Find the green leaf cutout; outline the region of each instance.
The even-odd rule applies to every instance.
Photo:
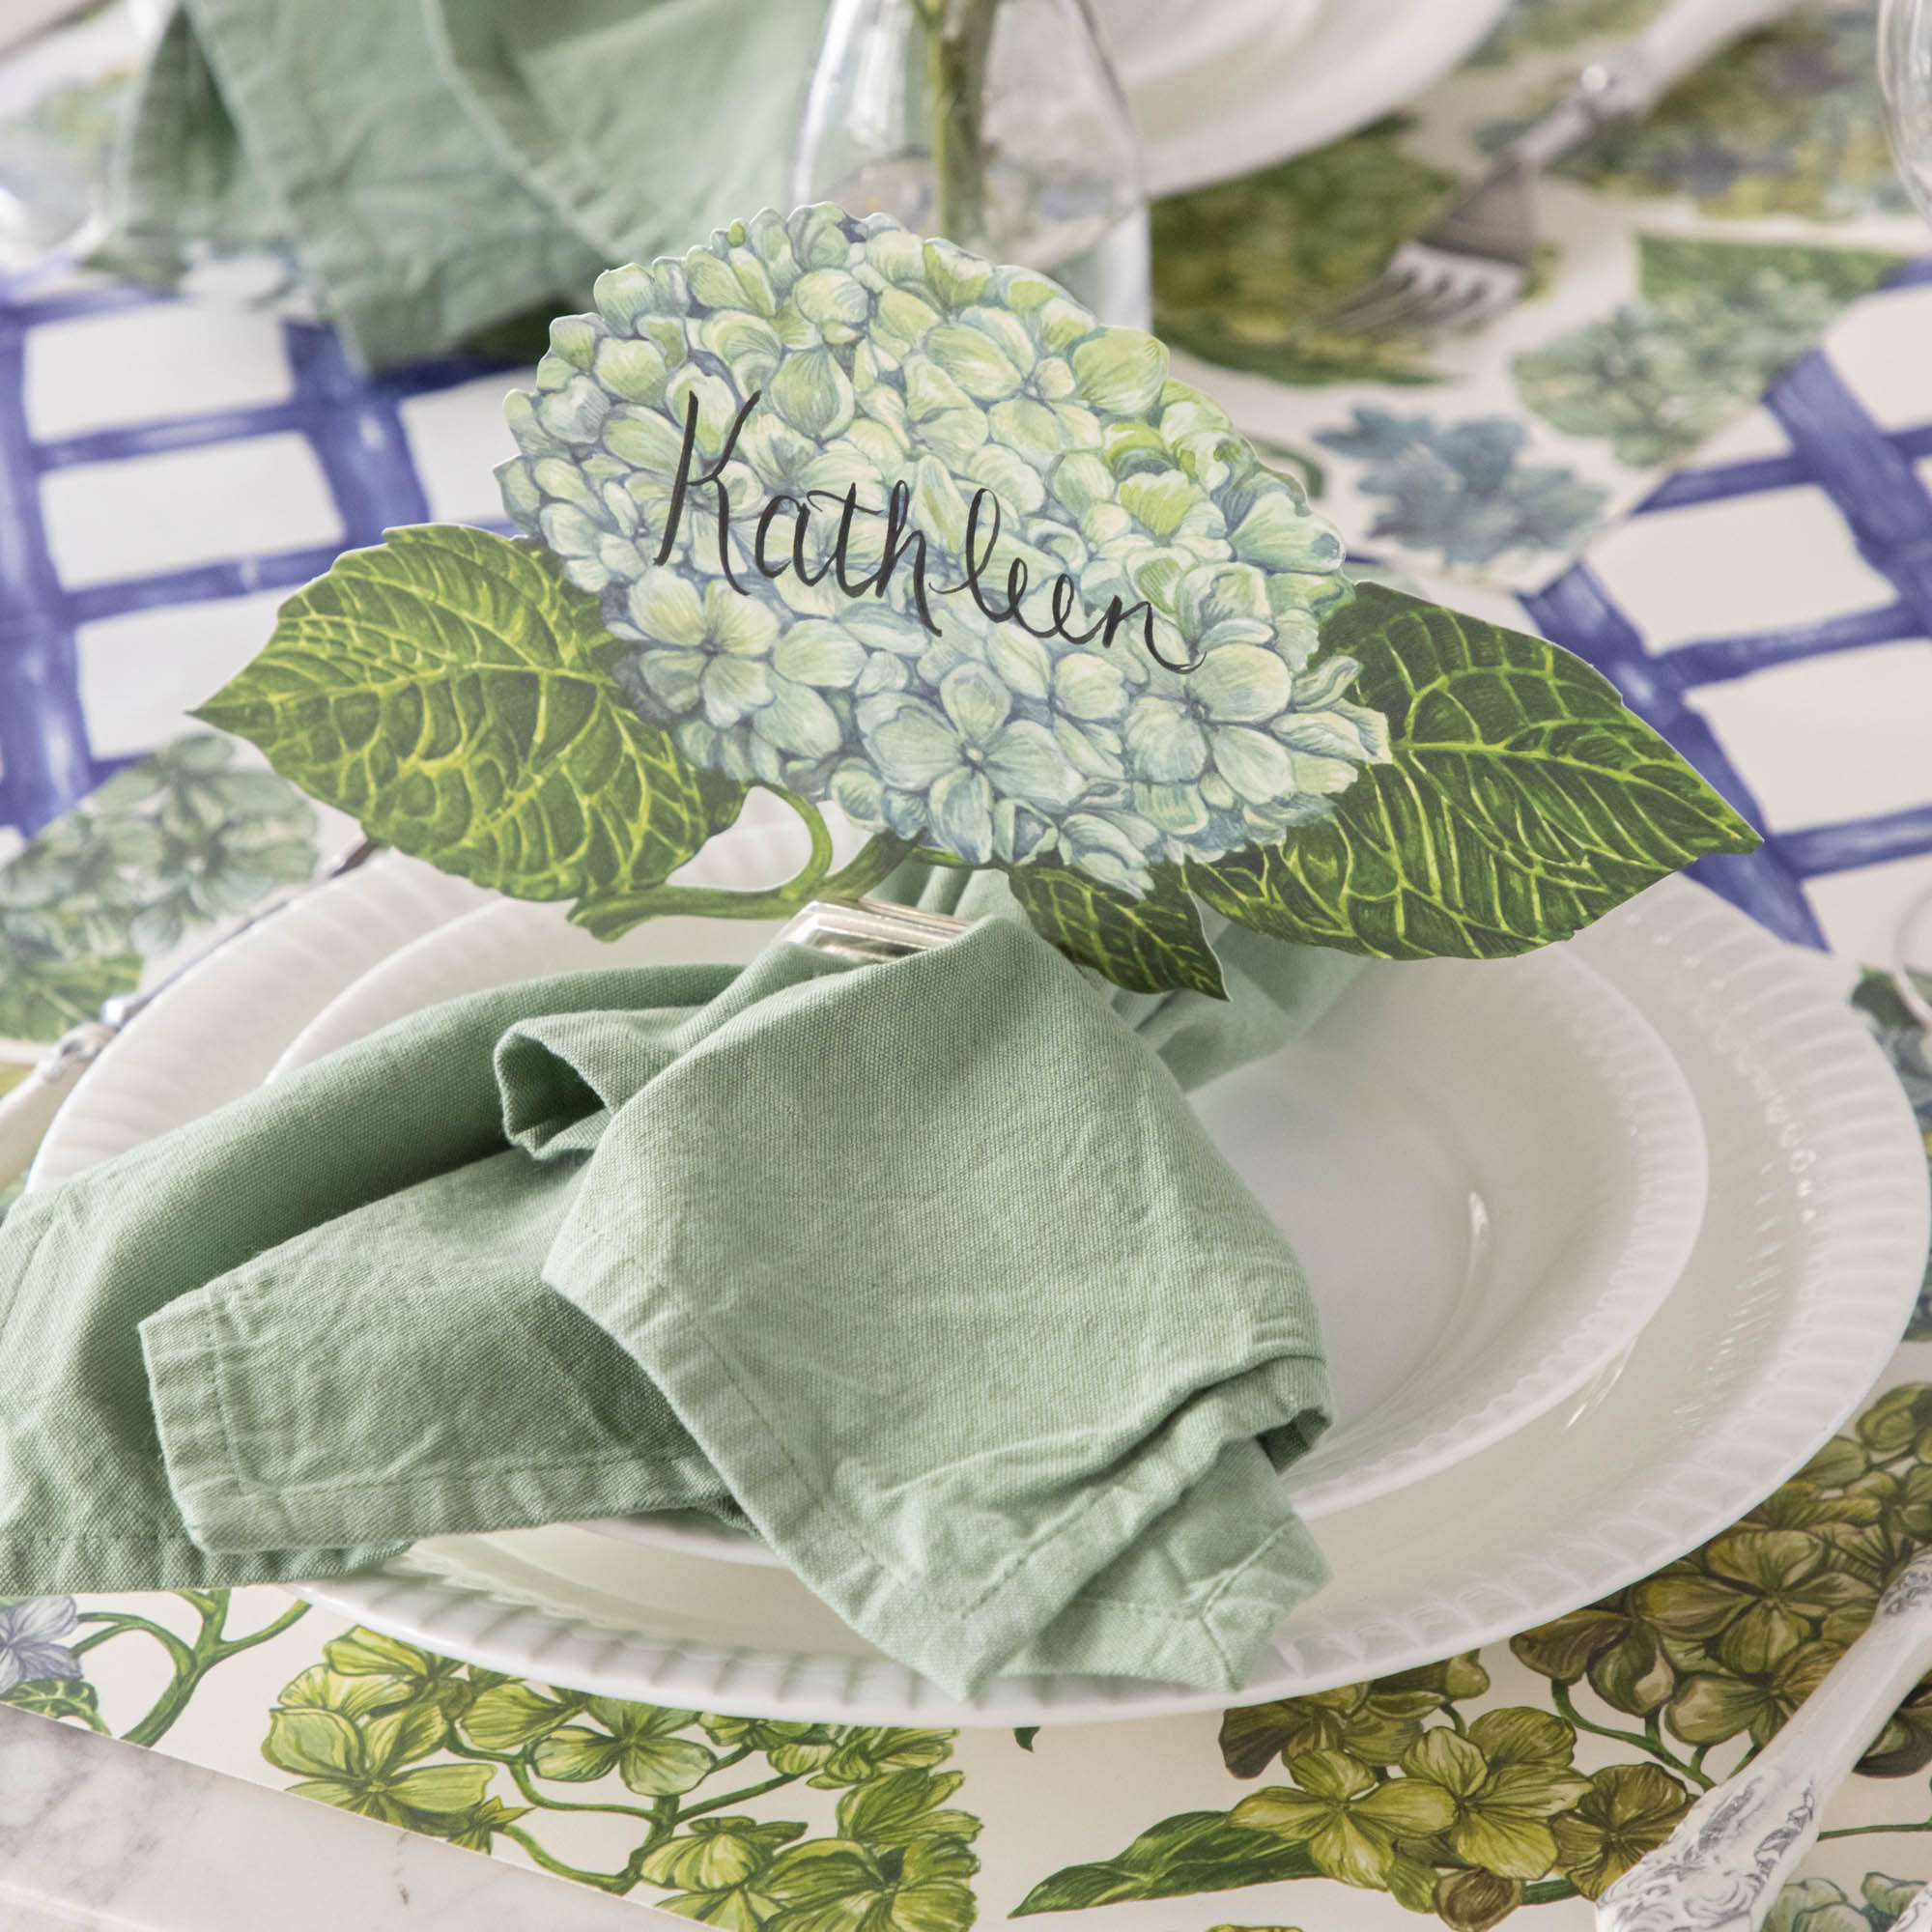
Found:
[[[602,661],[611,645],[595,599],[570,585],[543,549],[461,526],[418,526],[387,531],[383,545],[344,554],[327,573],[287,601],[265,651],[194,714],[259,746],[275,769],[315,797],[355,816],[374,838],[484,886],[527,899],[596,898],[657,885],[736,816],[745,788],[691,767],[665,732],[623,705]]]
[[[1321,630],[1322,653],[1342,652],[1363,665],[1353,695],[1389,719],[1392,760],[1370,768],[1341,798],[1333,817],[1293,832],[1282,843],[1186,866],[1186,884],[1215,910],[1264,934],[1381,957],[1509,956],[1568,936],[1665,875],[1706,853],[1752,851],[1758,837],[1657,733],[1625,709],[1610,683],[1582,662],[1548,642],[1367,583]]]
[[[1152,867],[1153,895],[1135,900],[1064,867],[1036,863],[1011,871],[1010,888],[1036,928],[1074,962],[1094,968],[1112,981],[1131,991],[1155,992],[1183,987],[1225,999],[1222,971],[1205,935],[1197,907],[1182,885],[1180,869],[1168,864]]]
[[[1010,1916],[1086,1909],[1115,1902],[1174,1897],[1321,1875],[1304,1844],[1233,1823],[1226,1812],[1202,1811],[1179,1814],[1152,1826],[1113,1860],[1063,1868],[1036,1885]]]

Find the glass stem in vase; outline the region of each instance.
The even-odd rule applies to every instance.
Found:
[[[833,0],[793,157],[792,201],[833,201],[856,216],[884,212],[919,233],[944,236],[991,259],[1039,268],[1108,322],[1146,327],[1150,311],[1147,211],[1141,185],[1138,145],[1127,106],[1084,0]]]
[[[921,21],[925,90],[931,120],[933,157],[932,225],[937,233],[952,238],[983,233],[985,218],[980,125],[994,18],[1001,0],[913,0]]]

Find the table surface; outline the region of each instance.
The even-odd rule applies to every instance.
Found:
[[[699,1786],[667,1804],[645,1792],[637,1710],[578,1711],[536,1685],[509,1690],[263,1590],[77,1597],[1,1609],[0,1891],[15,1923],[257,1924],[271,1882],[277,1921],[532,1924],[564,1893],[518,1865],[587,1880],[567,1922],[674,1896],[680,1913],[749,1927],[781,1918],[757,1884],[784,1834],[861,1839],[826,1923],[943,1932],[1016,1909],[1074,1911],[1095,1932],[1404,1923],[1373,1818],[1321,1841],[1227,1826],[1233,1805],[1293,1776],[1278,1754],[1260,1772],[1242,1739],[1338,1743],[1367,1766],[1391,1724],[1464,1731],[1499,1765],[1503,1733],[1534,1738],[1544,1786],[1511,1808],[1490,1784],[1435,1861],[1434,1910],[1461,1932],[1515,1908],[1579,1927],[1591,1889],[1663,1833],[1688,1790],[1730,1768],[1830,1658],[1882,1567],[1932,1533],[1930,1318],[1919,1321],[1826,1474],[1779,1527],[1758,1522],[1551,1636],[1490,1650],[1453,1681],[1368,1688],[1259,1716],[1005,1732],[746,1735]],[[1827,6],[1725,60],[1658,117],[1548,185],[1548,286],[1495,329],[1418,362],[1315,366],[1265,341],[1269,305],[1307,298],[1321,264],[1284,289],[1221,251],[1230,222],[1293,218],[1322,236],[1415,209],[1586,49],[1572,29],[1634,20],[1647,0],[1524,0],[1491,49],[1406,115],[1312,158],[1160,211],[1164,316],[1199,378],[1314,484],[1359,557],[1448,603],[1534,627],[1589,659],[1766,831],[1764,849],[1698,875],[1788,940],[1873,963],[1932,867],[1932,263],[1871,140],[1870,5]],[[254,755],[184,715],[258,648],[286,591],[397,522],[500,522],[489,470],[508,451],[497,404],[513,374],[469,355],[363,379],[314,321],[154,294],[99,275],[18,292],[0,310],[0,1086],[104,996],[156,973],[354,833],[285,787],[223,788]],[[1932,1872],[1932,1713],[1913,1705],[1888,1742],[1886,1775],[1854,1778],[1785,1917],[1809,1932],[1888,1932],[1910,1882]],[[852,1794],[895,1777],[945,1804],[935,1837],[971,1874],[962,1891],[906,1879],[903,1844],[853,1824]],[[320,1762],[290,1717],[349,1690],[387,1711],[435,1712],[403,1745],[367,1716]],[[1932,1070],[1902,1023],[1882,1036],[1932,1134]],[[1206,363],[1208,350],[1303,380]]]

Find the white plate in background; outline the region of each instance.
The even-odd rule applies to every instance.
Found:
[[[1116,57],[1142,139],[1147,192],[1157,197],[1241,176],[1330,142],[1389,113],[1435,82],[1473,52],[1510,5],[1508,0],[1315,0],[1313,5],[1248,6],[1240,0],[1211,0],[1201,44],[1212,57],[1199,60],[1191,52],[1193,0],[1117,0],[1122,43]],[[1112,45],[1117,14],[1103,0],[1098,23]],[[1156,38],[1155,13],[1171,18],[1166,45]]]

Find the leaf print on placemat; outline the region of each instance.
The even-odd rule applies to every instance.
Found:
[[[1485,1708],[1492,1678],[1478,1654],[1363,1684],[1226,1712],[1218,1742],[1230,1776],[1260,1787],[1220,1811],[1187,1811],[1143,1830],[1114,1859],[1064,1868],[1037,1882],[1018,1910],[1027,1915],[1326,1876],[1436,1916],[1457,1932],[1483,1932],[1521,1907],[1597,1897],[1672,1832],[1695,1797],[1730,1775],[1776,1731],[1864,1629],[1886,1585],[1932,1538],[1932,1382],[1890,1387],[1787,1484],[1726,1532],[1640,1582],[1515,1637],[1496,1664],[1541,1682],[1536,1701]],[[1806,1879],[1789,1887],[1766,1922],[1777,1932],[1887,1932],[1918,1886],[1871,1872],[1857,1902],[1829,1881]],[[1861,1776],[1901,1780],[1910,1822],[1828,1828],[1826,1841],[1851,1833],[1928,1831],[1919,1776],[1932,1761],[1932,1681],[1916,1690],[1857,1766]]]
[[[1252,175],[1157,202],[1151,215],[1155,329],[1170,344],[1211,362],[1298,384],[1363,380],[1405,384],[1436,380],[1424,352],[1401,340],[1374,341],[1321,327],[1321,313],[1375,279],[1397,245],[1425,229],[1454,185],[1452,177],[1405,154],[1400,144],[1409,122],[1394,116],[1345,139]]]
[[[67,957],[12,934],[0,909],[0,1037],[26,1041],[51,1042],[70,1028],[97,1017],[105,999],[132,990],[140,979],[142,962],[138,954],[120,953],[104,958],[86,955]]]
[[[812,1928],[864,1927],[869,1932],[966,1932],[975,1920],[980,1818],[954,1804],[964,1775],[945,1768],[956,1735],[951,1731],[752,1719],[554,1690],[442,1658],[358,1627],[324,1645],[323,1659],[282,1689],[261,1751],[298,1794],[483,1851],[505,1839],[542,1869],[622,1896],[639,1890],[664,1911],[741,1932],[812,1932]],[[623,1845],[614,1870],[583,1866],[579,1814],[595,1811]]]
[[[1870,1871],[1861,1880],[1856,1901],[1829,1878],[1806,1877],[1788,1884],[1764,1921],[1767,1932],[1888,1932],[1923,1886],[1921,1881],[1896,1879],[1879,1871]]]
[[[1608,438],[1617,459],[1635,468],[1657,467],[1680,459],[1763,392],[1851,301],[1878,287],[1899,265],[1900,257],[1870,251],[1639,237],[1640,299],[1514,361],[1513,370],[1524,404],[1555,427],[1574,436]]]

